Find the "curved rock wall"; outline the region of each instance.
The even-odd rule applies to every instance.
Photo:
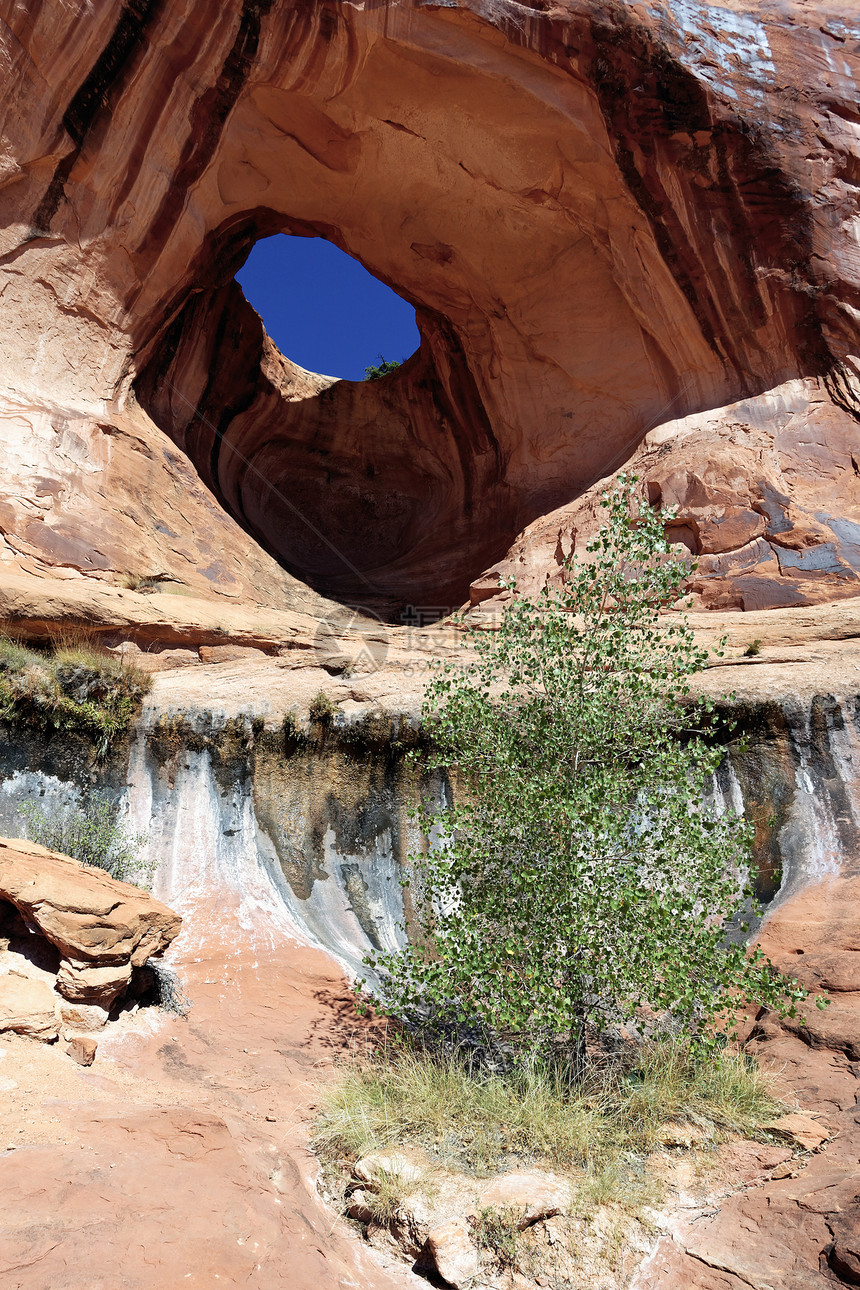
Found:
[[[203,711],[181,715],[149,702],[133,743],[103,770],[88,771],[81,753],[54,759],[53,741],[34,735],[25,746],[8,729],[0,745],[0,833],[20,832],[17,804],[41,792],[64,801],[80,799],[97,780],[125,801],[131,826],[148,837],[145,860],[157,866],[156,893],[193,923],[195,907],[210,909],[220,898],[236,897],[245,930],[273,941],[297,934],[325,948],[354,973],[368,949],[396,946],[404,919],[403,892],[398,881],[409,853],[420,845],[411,813],[421,793],[439,799],[448,791],[445,780],[419,781],[403,756],[417,738],[411,717],[359,712],[330,728],[309,723],[310,741],[268,718]],[[745,810],[755,823],[760,895],[775,910],[829,877],[852,875],[860,849],[860,698],[819,695],[781,702],[745,700],[735,711],[739,725],[717,785],[726,803]]]
[[[408,604],[452,606],[477,584],[526,526],[574,500],[628,459],[655,427],[707,412],[721,449],[713,451],[700,423],[682,448],[674,430],[662,440],[654,492],[690,511],[680,536],[710,559],[700,603],[741,607],[808,602],[857,593],[857,326],[858,32],[841,7],[658,5],[649,9],[567,0],[552,7],[497,0],[309,5],[292,0],[227,0],[214,15],[184,1],[50,5],[0,3],[3,75],[10,90],[0,125],[3,309],[0,351],[4,381],[25,419],[88,415],[98,481],[51,446],[14,474],[6,502],[7,563],[35,561],[109,579],[118,566],[119,536],[95,567],[84,521],[100,491],[109,528],[123,510],[118,484],[139,446],[126,438],[126,417],[148,425],[135,400],[184,453],[205,487],[183,554],[217,590],[219,566],[242,584],[239,529],[227,526],[213,573],[201,530],[217,503],[293,574],[329,594],[390,613]],[[367,385],[314,378],[277,353],[231,279],[256,238],[278,231],[330,237],[417,306],[421,349],[392,378]],[[153,491],[151,516],[135,514],[136,545],[162,551],[154,571],[182,580],[177,531]],[[292,593],[260,554],[261,598]],[[525,541],[534,567],[556,568],[545,534]],[[74,550],[61,539],[72,493],[78,495]],[[771,393],[796,382],[788,421]],[[185,460],[159,448],[166,483]],[[740,424],[745,449],[737,460],[731,444]],[[738,399],[760,413],[737,416]]]

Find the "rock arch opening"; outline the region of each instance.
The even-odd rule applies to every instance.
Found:
[[[343,234],[330,226],[288,220],[269,210],[256,210],[228,220],[211,234],[193,266],[194,282],[169,309],[170,321],[141,352],[135,389],[142,406],[188,455],[206,484],[232,514],[290,573],[329,597],[399,622],[417,608],[424,623],[462,604],[473,576],[504,553],[515,531],[512,496],[503,481],[503,460],[482,392],[456,327],[446,315],[414,299],[417,349],[383,380],[350,380],[308,371],[278,347],[240,285],[252,248],[282,232],[342,244]],[[402,341],[384,351],[368,331],[361,368],[405,351]],[[386,292],[394,277],[380,272],[373,277]],[[412,340],[401,316],[397,323],[409,349]]]
[[[282,234],[258,240],[236,278],[247,300],[259,315],[270,338],[282,353],[305,370],[348,380],[364,380],[368,369],[383,360],[399,364],[415,353],[420,342],[413,307],[338,247],[322,238],[300,238]]]
[[[774,388],[827,365],[822,329],[805,284],[812,203],[785,180],[784,144],[754,132],[664,38],[622,9],[603,25],[571,12],[561,22],[538,14],[523,27],[433,6],[345,6],[326,3],[253,18],[259,29],[246,49],[225,16],[222,26],[232,95],[201,125],[202,106],[187,109],[194,126],[153,216],[149,196],[127,206],[149,214],[132,252],[134,385],[143,407],[185,452],[226,510],[292,574],[330,597],[397,618],[405,605],[446,608],[464,602],[471,580],[503,557],[525,525],[576,498],[631,456],[652,427]],[[326,238],[416,306],[418,350],[386,382],[335,381],[303,371],[273,343],[234,279],[256,241],[281,233]]]

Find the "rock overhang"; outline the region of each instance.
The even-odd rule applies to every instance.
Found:
[[[776,412],[754,427],[753,451],[773,457],[772,476],[792,494],[818,467],[837,487],[836,521],[858,520],[842,481],[855,428],[853,257],[846,220],[856,202],[849,178],[858,145],[846,123],[857,77],[853,54],[797,12],[791,28],[753,7],[719,16],[567,3],[549,11],[506,5],[226,5],[200,41],[191,9],[176,0],[73,32],[56,67],[52,110],[41,127],[11,117],[6,128],[22,179],[7,199],[41,236],[15,241],[11,298],[18,334],[7,342],[18,383],[70,404],[129,406],[131,390],[221,506],[295,577],[338,599],[396,614],[404,603],[453,607],[480,572],[504,559],[518,533],[583,495],[635,452],[653,426],[768,398],[792,379],[807,383],[793,437],[801,436],[825,402],[830,431],[813,463],[791,443],[772,443]],[[275,350],[232,278],[254,239],[278,231],[330,237],[416,305],[422,340],[418,354],[385,382],[333,383],[303,372]],[[831,568],[768,555],[753,578],[796,591],[795,603],[849,593]],[[735,524],[739,567],[709,571],[726,607],[740,607],[755,536]],[[747,505],[726,462],[715,520]],[[188,545],[201,575],[222,586],[226,563],[194,548]],[[24,51],[49,38],[38,18],[11,26]],[[53,560],[48,522],[32,530],[41,559]],[[91,70],[78,85],[67,59]],[[554,571],[537,542],[532,561]]]

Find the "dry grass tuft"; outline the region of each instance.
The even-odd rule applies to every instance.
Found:
[[[107,650],[97,641],[80,632],[57,633],[46,650],[34,649],[9,636],[0,636],[0,720],[50,731],[78,732],[94,740],[102,757],[113,739],[129,726],[151,684],[149,675]]]
[[[478,1175],[531,1165],[569,1172],[578,1186],[577,1212],[589,1215],[606,1203],[635,1212],[659,1199],[654,1171],[648,1168],[648,1156],[660,1145],[667,1122],[695,1126],[702,1147],[712,1146],[735,1135],[765,1137],[763,1125],[784,1109],[772,1094],[765,1075],[751,1058],[727,1052],[697,1061],[687,1045],[672,1039],[643,1046],[631,1070],[609,1065],[573,1089],[560,1070],[537,1059],[506,1075],[477,1070],[460,1057],[396,1043],[377,1054],[345,1060],[333,1082],[321,1092],[323,1107],[316,1124],[315,1147],[323,1162],[345,1168],[371,1149],[418,1146],[449,1167]]]
[[[376,1175],[373,1187],[366,1190],[364,1194],[366,1204],[373,1220],[380,1225],[386,1225],[396,1218],[401,1207],[404,1197],[404,1186],[399,1174],[385,1170],[379,1170]]]
[[[522,1212],[510,1207],[488,1207],[480,1210],[471,1222],[472,1238],[478,1249],[488,1251],[499,1270],[516,1269],[520,1259],[518,1245],[520,1232],[519,1228]]]

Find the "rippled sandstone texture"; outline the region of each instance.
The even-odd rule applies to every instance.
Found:
[[[443,606],[489,597],[507,566],[544,578],[594,520],[588,490],[636,453],[653,499],[679,505],[678,537],[703,555],[698,605],[743,609],[811,603],[857,593],[860,504],[857,199],[860,153],[857,5],[644,5],[463,0],[459,3],[226,0],[214,10],[178,0],[0,2],[0,63],[5,88],[0,143],[2,572],[157,588],[320,612],[306,585],[368,607]],[[393,377],[366,385],[310,375],[278,353],[232,279],[255,239],[279,231],[330,237],[417,306],[421,348]]]

